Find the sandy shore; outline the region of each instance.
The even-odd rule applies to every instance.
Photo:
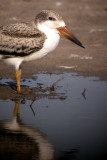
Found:
[[[59,1],[55,0],[54,1],[50,0],[44,0],[46,1],[41,0],[37,1],[33,0],[18,0],[20,1],[12,0],[0,0],[0,25],[4,25],[12,23],[31,21],[35,18],[35,16],[40,10],[47,9],[51,9],[57,11],[62,16],[66,23],[68,27],[77,37],[81,41],[86,48],[84,49],[76,45],[62,37],[59,46],[53,52],[49,54],[45,57],[39,60],[30,62],[23,65],[23,77],[28,77],[39,71],[47,71],[52,72],[56,71],[77,72],[84,74],[90,75],[90,74],[107,77],[107,23],[106,18],[107,20],[107,15],[106,0],[100,1],[102,0],[84,0],[78,1],[72,0],[63,0]],[[0,62],[0,78],[13,77],[15,72],[13,67],[5,65],[3,62]]]

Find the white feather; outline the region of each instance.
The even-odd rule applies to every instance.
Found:
[[[40,25],[38,25],[38,29],[43,32],[44,32],[47,38],[45,41],[45,42],[42,49],[41,50],[30,55],[26,57],[25,57],[24,61],[29,61],[39,59],[46,55],[50,52],[54,50],[57,46],[59,42],[60,38],[59,32],[55,29],[54,29],[47,27],[44,23]]]
[[[9,64],[14,66],[16,70],[18,70],[20,65],[23,61],[23,56],[22,58],[20,57],[16,58],[9,58],[4,60],[4,62],[8,63]]]

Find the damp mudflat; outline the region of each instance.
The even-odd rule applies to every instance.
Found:
[[[29,160],[27,159],[34,160],[85,160],[96,159],[103,160],[107,158],[107,81],[101,80],[97,77],[84,77],[74,73],[50,74],[44,73],[40,73],[33,76],[35,77],[31,79],[22,79],[21,84],[23,88],[31,89],[29,95],[27,94],[18,95],[15,90],[16,84],[14,80],[10,79],[0,79],[0,159],[3,160],[7,159],[16,160],[22,159]]]

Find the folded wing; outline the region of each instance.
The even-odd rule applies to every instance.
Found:
[[[44,41],[46,38],[44,34],[37,29],[34,23],[18,23],[9,25],[1,27],[0,28],[0,55],[11,57],[14,56],[25,56],[37,51],[38,51],[43,47]]]

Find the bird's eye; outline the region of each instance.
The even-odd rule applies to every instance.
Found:
[[[49,20],[53,21],[57,20],[53,17],[48,17]]]

